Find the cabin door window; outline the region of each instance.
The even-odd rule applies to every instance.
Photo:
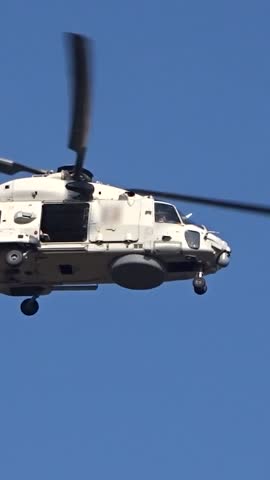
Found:
[[[40,240],[44,242],[83,242],[87,240],[89,205],[88,203],[62,203],[60,204],[44,204],[42,208],[42,216],[40,232]]]

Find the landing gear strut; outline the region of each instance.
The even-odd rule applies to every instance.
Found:
[[[28,316],[31,316],[38,312],[39,306],[39,305],[36,299],[36,297],[31,297],[33,298],[25,299],[21,304],[21,309],[22,313]]]
[[[207,291],[207,285],[205,280],[201,273],[199,273],[193,280],[193,284],[194,292],[199,295],[205,294]]]

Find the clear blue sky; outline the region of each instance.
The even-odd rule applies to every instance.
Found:
[[[40,299],[40,312],[33,320],[20,315],[19,300],[1,296],[0,342],[0,478],[4,480],[114,479],[121,480],[155,479],[262,480],[270,478],[269,444],[270,416],[269,344],[270,330],[269,306],[270,218],[219,211],[210,208],[180,205],[186,212],[192,211],[198,220],[220,233],[231,244],[233,251],[231,267],[208,279],[209,292],[203,297],[194,296],[190,282],[167,285],[150,292],[132,292],[112,286],[101,287],[97,292],[53,295]],[[67,0],[27,1],[11,0],[1,4],[0,33],[0,154],[31,165],[50,168],[72,161],[73,155],[66,148],[69,110],[65,61],[61,31],[76,31],[92,36],[96,43],[94,123],[87,163],[98,179],[114,184],[160,189],[270,203],[269,181],[270,167],[270,65],[269,2],[196,0],[192,2],[149,0]]]

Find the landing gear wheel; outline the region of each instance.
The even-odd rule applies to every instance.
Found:
[[[13,249],[15,250],[9,250],[11,251],[7,252],[5,259],[7,264],[10,266],[18,266],[22,263],[23,259],[23,252],[17,249]]]
[[[25,299],[21,304],[21,310],[24,315],[31,316],[38,312],[39,306],[37,300],[33,299]]]
[[[207,291],[207,285],[206,285],[202,288],[194,287],[194,292],[199,295],[202,295],[206,293]]]
[[[207,291],[207,285],[205,279],[202,277],[195,277],[193,281],[193,285],[194,291],[196,294],[201,295],[205,294]]]

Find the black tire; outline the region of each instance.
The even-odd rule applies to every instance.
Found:
[[[23,261],[23,255],[22,251],[17,249],[13,249],[8,252],[7,253],[5,258],[6,262],[9,266],[15,267],[20,265]]]
[[[206,293],[207,291],[207,286],[206,283],[204,287],[194,287],[194,292],[199,295],[202,295]]]
[[[39,311],[39,306],[38,302],[34,299],[25,299],[21,304],[21,310],[24,315],[31,316],[37,313],[38,309]]]

